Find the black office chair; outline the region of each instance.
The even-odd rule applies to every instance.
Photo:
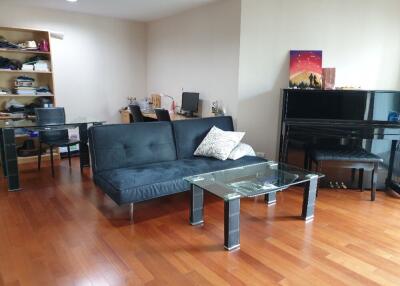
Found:
[[[139,106],[137,105],[129,105],[133,119],[133,122],[148,122],[157,121],[157,119],[152,118],[144,116],[143,115],[141,111]]]
[[[170,115],[168,110],[162,109],[155,109],[156,116],[158,121],[171,121]]]
[[[69,164],[71,168],[71,161],[70,146],[72,146],[80,143],[80,140],[73,140],[69,139],[68,132],[67,128],[60,130],[51,130],[39,131],[39,142],[38,165],[38,171],[41,167],[41,162],[42,144],[48,145],[50,149],[51,164],[52,172],[52,177],[54,177],[54,171],[53,150],[54,148],[63,147],[67,147]],[[37,124],[42,126],[44,125],[65,124],[65,110],[61,107],[56,108],[36,108],[35,111],[36,116]]]

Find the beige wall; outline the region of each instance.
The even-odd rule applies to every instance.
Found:
[[[0,26],[10,26],[50,30],[64,33],[64,40],[52,39],[52,46],[57,106],[65,106],[68,119],[84,117],[106,120],[108,122],[119,122],[119,116],[118,109],[127,103],[126,97],[130,95],[143,95],[146,91],[146,35],[145,24],[83,14],[33,8],[23,9],[7,4],[0,3]]]
[[[233,115],[239,129],[247,132],[244,140],[254,146],[257,151],[266,153],[269,158],[275,158],[277,151],[280,108],[280,88],[288,86],[288,52],[292,49],[321,49],[324,53],[324,66],[337,67],[337,84],[376,89],[400,89],[400,7],[400,2],[396,0],[336,0],[304,0],[300,1],[282,0],[224,0],[188,11],[164,19],[144,24],[110,18],[40,9],[24,10],[0,3],[0,25],[38,28],[64,32],[64,40],[52,40],[53,47],[58,105],[67,107],[67,117],[72,118],[88,116],[113,122],[119,122],[118,108],[126,104],[126,97],[130,95],[141,98],[153,92],[163,92],[175,97],[179,102],[182,89],[199,91],[204,100],[203,115],[210,116],[210,103],[214,100],[221,100],[229,115]]]
[[[227,109],[228,114],[236,115],[240,37],[240,0],[225,0],[188,11],[172,17],[149,23],[148,27],[147,84],[148,93],[157,92],[162,92],[172,96],[180,102],[182,90],[189,91],[198,91],[203,102],[203,116],[209,116],[211,112],[210,103],[215,100],[220,100]]]
[[[337,84],[375,89],[400,89],[400,0],[348,0],[344,1],[320,0],[304,0],[300,1],[282,0],[242,0],[241,19],[241,34],[238,113],[238,128],[247,132],[247,140],[259,151],[265,152],[269,158],[275,158],[277,151],[280,108],[280,88],[288,87],[288,52],[292,49],[322,49],[324,66],[337,68]]]

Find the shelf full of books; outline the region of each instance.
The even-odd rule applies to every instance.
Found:
[[[0,113],[1,115],[0,120],[21,120],[21,118],[32,118],[32,107],[55,106],[54,76],[52,62],[52,57],[50,43],[50,35],[48,31],[5,27],[4,27],[0,27]],[[31,108],[23,108],[28,105]]]

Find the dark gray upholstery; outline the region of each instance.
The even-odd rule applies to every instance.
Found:
[[[122,204],[138,202],[189,190],[189,184],[184,181],[184,177],[213,171],[237,167],[262,162],[266,160],[256,157],[245,157],[238,160],[227,160],[223,161],[211,158],[193,156],[194,151],[208,132],[214,125],[225,130],[233,130],[232,117],[213,117],[209,118],[177,121],[173,122],[163,122],[94,126],[89,129],[89,142],[95,183],[117,203]]]
[[[176,141],[177,153],[178,159],[194,158],[193,153],[205,137],[211,128],[214,126],[226,131],[234,131],[233,126],[232,117],[228,116],[222,116],[220,117],[214,117],[198,119],[188,120],[179,120],[171,122],[173,123],[174,136]]]
[[[184,177],[213,171],[237,167],[255,163],[264,162],[261,158],[248,156],[237,160],[229,160],[223,161],[211,158],[199,158],[178,160],[160,163],[149,164],[133,167],[124,168],[102,171],[95,175],[95,181],[116,203],[120,204],[143,201],[158,197],[189,190],[189,184],[183,180]]]
[[[89,129],[89,135],[93,174],[100,171],[134,166],[159,162],[176,160],[176,153],[171,123],[166,122],[149,122],[145,123],[125,124],[96,126]]]

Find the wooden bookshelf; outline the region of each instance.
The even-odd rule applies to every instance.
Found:
[[[0,72],[12,73],[25,74],[33,73],[34,74],[50,74],[53,72],[49,71],[37,71],[33,70],[35,71],[25,70],[12,70],[4,69],[0,69]]]
[[[30,50],[18,49],[14,49],[0,48],[0,52],[3,53],[14,53],[31,54],[39,54],[50,55],[50,52],[39,51],[35,50]],[[1,26],[0,28],[1,30]]]
[[[52,60],[52,50],[50,40],[50,35],[49,31],[31,29],[4,27],[0,27],[0,34],[8,41],[15,43],[19,43],[27,41],[34,41],[38,44],[42,40],[46,40],[50,46],[50,52],[45,52],[37,50],[33,50],[13,48],[0,48],[0,56],[12,60],[17,60],[23,64],[33,57],[38,56],[42,57],[50,62],[50,71],[20,70],[0,69],[0,88],[8,89],[13,93],[2,95],[0,95],[0,111],[5,112],[5,104],[12,99],[26,105],[33,103],[39,98],[47,98],[55,106],[55,99],[56,97],[54,83],[54,76]],[[13,91],[16,77],[24,75],[34,79],[34,87],[47,86],[52,94],[26,95],[22,95],[14,94],[14,89]],[[18,160],[19,163],[31,162],[36,160],[38,156],[33,156],[31,157],[19,157]],[[17,145],[21,145],[28,137],[21,136],[16,138]],[[18,118],[12,118],[8,116],[0,116],[0,120],[21,120]],[[56,155],[55,158],[60,157]]]
[[[11,70],[5,69],[0,69],[0,88],[6,88],[12,90],[16,78],[21,75],[25,75],[34,79],[35,80],[34,87],[44,86],[48,86],[52,95],[20,95],[14,94],[0,95],[0,111],[4,111],[4,104],[12,97],[13,99],[24,98],[21,103],[29,104],[26,99],[30,97],[31,103],[35,101],[36,97],[48,97],[55,106],[55,96],[53,70],[51,48],[49,52],[45,52],[37,50],[32,50],[12,48],[0,48],[0,56],[13,60],[17,60],[22,63],[27,61],[34,56],[42,56],[50,62],[50,71]],[[34,41],[37,43],[44,39],[50,44],[50,34],[48,31],[29,29],[6,27],[0,27],[0,34],[7,40],[14,43],[18,43],[28,41]]]
[[[33,97],[54,97],[54,95],[52,94],[44,94],[28,95],[23,95],[13,94],[9,94],[1,95],[0,93],[0,98],[3,97],[10,97],[8,98],[12,97],[14,98]]]

